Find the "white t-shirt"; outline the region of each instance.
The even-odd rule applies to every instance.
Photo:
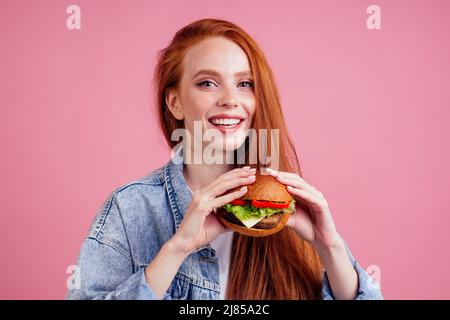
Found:
[[[212,248],[216,251],[216,255],[219,260],[219,267],[220,271],[219,278],[219,282],[221,290],[220,295],[220,299],[225,300],[225,294],[227,289],[230,260],[231,251],[233,236],[234,232],[227,232],[222,234],[217,237],[210,243]]]
[[[219,283],[221,291],[220,294],[220,299],[225,300],[225,294],[227,289],[229,269],[230,260],[232,243],[233,237],[234,232],[227,232],[222,234],[217,237],[210,243],[211,247],[215,250],[217,257],[219,261],[219,268],[220,272],[219,277]],[[192,191],[188,185],[188,189],[192,192]]]

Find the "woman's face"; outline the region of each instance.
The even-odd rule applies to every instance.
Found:
[[[203,135],[207,130],[215,134],[211,141],[203,141],[203,146],[210,145],[218,151],[232,151],[238,148],[245,140],[247,130],[252,126],[255,110],[255,100],[253,88],[253,80],[248,59],[244,51],[234,42],[223,37],[210,37],[187,49],[183,62],[183,73],[179,88],[175,91],[169,91],[166,100],[173,115],[179,120],[184,119],[185,127],[191,132],[191,137],[202,138],[198,129],[201,127]],[[194,130],[194,121],[196,121],[196,130]]]

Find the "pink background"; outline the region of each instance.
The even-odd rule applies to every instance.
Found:
[[[281,92],[284,111],[302,163],[306,180],[325,194],[340,231],[362,266],[377,265],[381,268],[381,286],[386,299],[450,298],[449,197],[450,181],[449,120],[450,94],[450,1],[221,1],[80,1],[8,1],[0,3],[0,89],[0,144],[1,148],[0,209],[0,298],[61,299],[66,291],[66,267],[76,263],[81,243],[96,212],[112,190],[155,169],[167,161],[169,154],[157,129],[150,88],[157,50],[166,46],[176,31],[196,19],[210,17],[227,19],[240,25],[252,35],[264,50],[274,70]],[[81,6],[82,30],[66,29],[66,7],[73,3]],[[381,30],[367,30],[366,9],[371,3],[381,6]]]

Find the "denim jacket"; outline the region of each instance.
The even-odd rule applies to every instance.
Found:
[[[139,179],[118,188],[111,193],[98,212],[82,245],[78,261],[80,279],[79,286],[68,290],[66,299],[158,299],[146,281],[144,270],[156,255],[163,244],[171,238],[179,226],[191,201],[191,195],[183,175],[183,163],[178,159],[172,158],[162,167]],[[192,253],[184,260],[163,299],[219,299],[219,265],[214,249],[208,244]],[[359,284],[357,299],[382,299],[380,288],[352,256],[350,250],[346,247],[350,260],[358,274]],[[334,299],[325,271],[321,298],[329,300]]]

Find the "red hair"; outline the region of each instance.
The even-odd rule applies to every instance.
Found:
[[[294,145],[288,134],[273,73],[262,51],[256,43],[244,30],[232,23],[216,19],[202,19],[188,25],[178,31],[168,46],[159,53],[154,79],[156,105],[161,129],[169,146],[173,148],[176,144],[170,137],[175,129],[184,127],[184,122],[174,118],[166,104],[165,96],[167,88],[177,88],[183,75],[182,63],[185,53],[188,48],[209,37],[224,37],[237,43],[248,57],[254,78],[254,89],[256,108],[253,126],[257,133],[262,129],[267,129],[268,134],[266,150],[270,150],[270,129],[279,129],[280,150],[279,170],[293,172],[302,175]],[[310,244],[303,240],[290,227],[285,227],[283,230],[271,236],[260,238],[245,237],[236,233],[234,236],[226,299],[320,299],[322,284],[322,264],[317,253]],[[245,159],[248,163],[248,147]]]

